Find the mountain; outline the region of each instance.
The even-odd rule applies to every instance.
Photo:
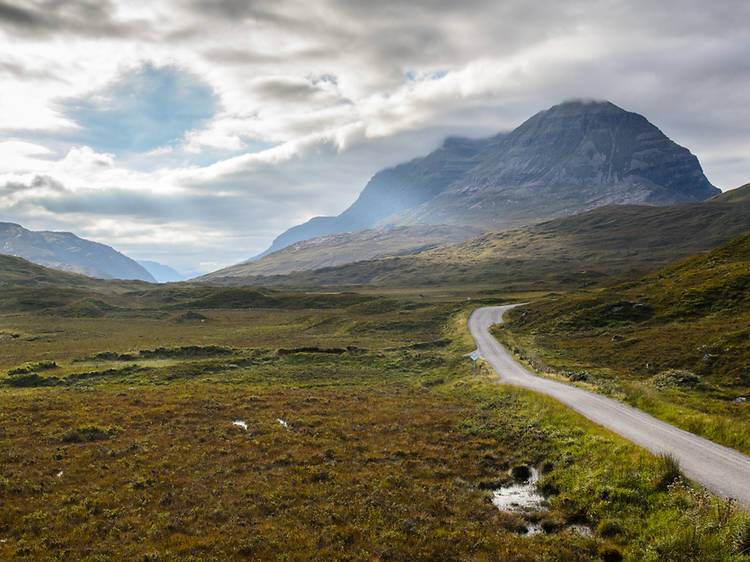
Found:
[[[139,260],[138,262],[143,268],[147,270],[158,283],[178,282],[190,278],[190,276],[183,274],[168,266],[155,261],[143,260]]]
[[[468,227],[441,225],[423,225],[361,230],[356,232],[328,235],[294,243],[282,249],[255,260],[239,264],[199,277],[198,282],[228,277],[244,277],[256,275],[281,275],[297,271],[333,266],[380,257],[414,254],[442,244],[461,241],[477,235],[482,231]]]
[[[210,282],[234,285],[271,285],[304,287],[369,285],[395,287],[459,286],[472,285],[515,287],[523,289],[547,289],[563,286],[579,286],[615,274],[629,274],[649,271],[678,259],[706,251],[750,230],[750,198],[740,201],[726,201],[718,198],[703,202],[663,206],[626,205],[606,206],[572,216],[554,219],[530,226],[484,234],[456,244],[445,245],[412,255],[382,258],[276,276],[238,276],[212,277]]]
[[[538,113],[500,140],[493,151],[459,180],[430,200],[387,220],[391,224],[414,223],[480,224],[489,228],[506,227],[553,217],[569,215],[606,205],[619,204],[669,205],[677,203],[702,201],[720,193],[706,178],[696,157],[686,149],[673,142],[643,116],[622,109],[609,102],[578,102],[564,103]]]
[[[426,156],[376,173],[365,187],[358,198],[347,210],[335,217],[316,217],[283,233],[274,240],[270,248],[257,257],[263,256],[300,241],[327,235],[368,229],[381,220],[400,211],[414,207],[430,199],[457,181],[469,170],[480,162],[482,153],[502,138],[502,134],[490,139],[477,140],[450,136],[439,149]]]
[[[56,269],[78,273],[99,278],[131,279],[155,282],[154,278],[138,263],[108,246],[80,238],[71,233],[61,232],[31,231],[12,223],[0,223],[0,253],[20,257],[37,264]]]
[[[436,151],[424,157],[378,172],[367,184],[354,204],[337,217],[316,217],[281,234],[261,257],[301,240],[370,228],[424,224],[468,225],[485,230],[497,230],[580,212],[609,204],[635,204],[664,205],[705,200],[720,193],[706,178],[696,157],[686,149],[673,142],[643,116],[624,110],[609,102],[569,101],[537,113],[512,132],[485,139],[450,138]]]

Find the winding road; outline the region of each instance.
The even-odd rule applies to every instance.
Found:
[[[678,428],[622,403],[577,387],[534,375],[514,360],[489,332],[490,325],[502,322],[502,316],[506,310],[517,305],[477,308],[469,318],[468,327],[477,345],[480,356],[491,365],[499,376],[500,382],[547,394],[591,420],[609,429],[636,444],[656,454],[670,453],[679,461],[682,472],[688,477],[718,495],[733,498],[745,508],[750,508],[750,457]]]

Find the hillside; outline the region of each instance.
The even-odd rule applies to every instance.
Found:
[[[712,200],[716,201],[733,202],[741,202],[750,200],[750,183],[749,183],[737,188],[726,191],[713,197]]]
[[[0,253],[20,257],[37,264],[56,269],[78,273],[92,277],[111,279],[139,280],[156,282],[150,273],[135,261],[106,245],[80,238],[74,234],[65,232],[31,231],[12,223],[0,223]]]
[[[750,397],[750,264],[750,233],[746,233],[705,254],[694,256],[654,272],[635,282],[597,291],[543,300],[508,313],[506,326],[497,330],[499,337],[541,370],[587,382],[611,393],[619,393],[632,404],[689,430],[746,452],[750,451],[750,409],[740,397]]]
[[[536,114],[510,133],[477,140],[450,138],[436,151],[426,156],[376,173],[353,204],[338,217],[316,217],[283,233],[261,257],[302,240],[370,228],[430,224],[467,225],[485,231],[503,229],[576,213],[610,204],[636,204],[663,205],[704,200],[720,192],[706,178],[696,157],[672,141],[643,116],[622,109],[609,102],[564,102]],[[390,248],[384,245],[379,253],[386,254]]]
[[[555,287],[574,286],[600,280],[608,275],[648,271],[677,259],[708,250],[750,229],[750,201],[729,202],[714,200],[701,203],[691,203],[662,207],[626,205],[604,207],[570,217],[561,218],[522,228],[484,234],[457,244],[446,245],[413,255],[377,259],[285,275],[269,276],[212,278],[210,282],[240,285],[329,286],[366,285],[398,287],[448,285],[470,285],[530,287]]]
[[[19,287],[41,287],[88,288],[99,286],[101,282],[83,275],[61,271],[38,265],[19,257],[0,254],[0,287],[5,288],[14,286]]]
[[[467,227],[440,225],[434,226],[425,225],[421,226],[406,226],[390,228],[370,229],[355,232],[324,236],[295,243],[259,259],[229,267],[198,278],[201,282],[226,277],[244,277],[256,275],[282,275],[296,271],[316,269],[381,257],[415,254],[438,245],[462,241],[477,235],[480,231]]]

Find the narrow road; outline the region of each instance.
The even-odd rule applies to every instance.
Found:
[[[490,325],[502,322],[502,316],[506,310],[518,305],[479,308],[469,317],[468,327],[477,345],[480,356],[489,362],[503,383],[525,388],[548,395],[590,419],[655,454],[670,453],[679,460],[682,471],[686,476],[718,495],[735,498],[742,507],[750,508],[750,457],[678,428],[622,403],[577,387],[534,375],[514,360],[489,332]]]

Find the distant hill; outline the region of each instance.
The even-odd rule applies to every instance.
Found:
[[[245,277],[255,275],[281,275],[297,271],[333,266],[380,257],[415,254],[442,244],[461,241],[478,235],[482,232],[468,227],[441,225],[423,225],[375,229],[370,229],[349,233],[329,235],[295,243],[259,259],[229,267],[198,278],[199,281],[209,281],[213,279],[227,277]]]
[[[158,283],[177,282],[187,280],[191,276],[183,274],[168,266],[155,261],[141,260],[137,262],[147,270]]]
[[[603,207],[574,216],[555,219],[526,227],[484,234],[457,244],[450,244],[412,255],[377,259],[277,276],[211,278],[212,283],[296,286],[346,286],[365,285],[409,287],[447,285],[470,285],[534,287],[577,286],[614,274],[648,271],[684,257],[706,251],[750,230],[750,200],[733,202],[716,199],[710,201],[660,207],[625,205]]]
[[[156,282],[153,276],[135,261],[106,245],[80,238],[72,233],[41,231],[37,232],[28,230],[17,224],[11,223],[0,223],[0,253],[20,257],[37,264],[56,269],[83,274],[92,277]]]
[[[90,288],[96,286],[100,282],[92,278],[79,274],[71,273],[38,265],[19,257],[0,254],[0,287],[4,288],[11,287],[43,287]]]
[[[566,216],[609,204],[638,204],[661,205],[701,201],[720,193],[706,178],[696,157],[686,149],[673,142],[643,116],[622,109],[609,102],[570,101],[537,113],[512,132],[485,139],[450,138],[437,150],[426,156],[379,172],[369,181],[354,204],[337,217],[316,217],[281,234],[260,257],[302,240],[382,226],[429,224],[467,225],[484,230],[498,230],[560,216]]]

